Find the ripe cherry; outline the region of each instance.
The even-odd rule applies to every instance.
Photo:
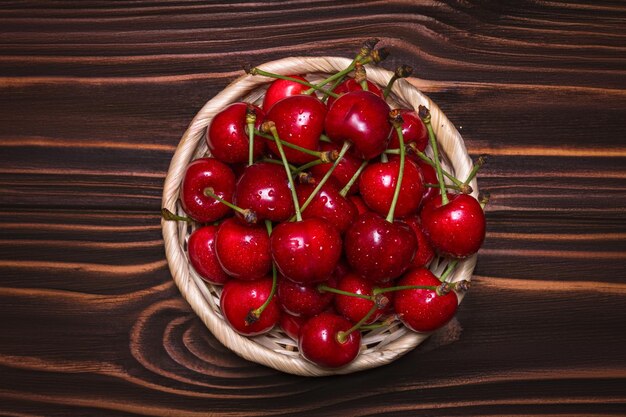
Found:
[[[243,335],[250,336],[262,334],[271,330],[278,322],[280,318],[280,309],[275,297],[268,304],[258,318],[251,317],[253,311],[261,307],[271,294],[272,286],[272,278],[267,276],[254,281],[229,280],[224,286],[220,298],[220,305],[222,313],[226,321],[234,330]]]
[[[330,368],[337,368],[346,365],[354,360],[360,351],[361,335],[359,331],[352,331],[348,334],[341,333],[350,330],[352,325],[350,321],[338,315],[331,313],[322,313],[319,315],[311,318],[301,327],[298,340],[299,349],[304,358],[319,366]]]
[[[297,95],[287,97],[275,103],[269,110],[265,119],[274,122],[280,139],[310,150],[317,151],[319,146],[319,139],[324,127],[324,122],[326,115],[326,107],[318,98],[308,95]],[[294,164],[304,164],[317,158],[298,150],[285,147],[284,151],[288,161]],[[268,148],[276,155],[280,155],[274,141],[268,143]]]
[[[274,103],[286,97],[298,95],[307,90],[309,87],[293,81],[281,79],[277,79],[272,82],[265,93],[262,108],[267,112]],[[298,79],[302,81],[308,81],[304,77],[297,75],[290,75],[287,77]]]
[[[194,230],[190,235],[187,244],[188,255],[191,264],[200,277],[212,284],[221,285],[225,283],[229,278],[220,265],[215,252],[215,237],[218,227],[213,225],[207,225]]]
[[[317,289],[317,285],[305,285],[294,282],[283,277],[279,277],[277,293],[280,304],[283,308],[283,310],[295,316],[299,316],[310,317],[318,314],[325,310],[333,302],[334,294],[327,292],[322,292]],[[336,284],[336,279],[332,275],[326,284],[332,287]]]
[[[280,222],[289,219],[294,213],[294,207],[288,180],[285,170],[282,166],[264,162],[259,162],[247,167],[237,183],[234,198],[235,204],[244,209],[251,209],[256,213],[259,220],[270,220],[274,222]]]
[[[372,210],[382,215],[386,215],[390,209],[399,175],[400,163],[399,158],[394,158],[385,163],[381,162],[370,163],[362,172],[359,183],[359,189],[364,202]],[[405,160],[404,174],[395,211],[395,216],[402,217],[416,213],[421,202],[424,189],[421,171],[411,160]]]
[[[345,234],[344,241],[345,252],[348,262],[355,272],[374,283],[384,283],[400,276],[409,266],[416,252],[416,237],[410,228],[405,224],[396,221],[392,223],[386,220],[377,214],[369,212],[360,216]]]
[[[448,194],[449,203],[443,206],[441,196],[437,195],[425,202],[422,208],[420,217],[424,233],[427,235],[433,246],[439,255],[460,258],[465,258],[477,252],[485,239],[486,225],[485,216],[482,208],[476,199],[469,195],[463,194]]]
[[[373,301],[358,297],[338,294],[335,294],[334,305],[337,312],[352,322],[357,323],[366,316],[375,304]],[[336,288],[340,290],[355,294],[372,296],[374,288],[372,284],[365,279],[353,273],[350,273],[338,280]],[[387,304],[389,303],[392,292],[384,294],[385,299],[382,308],[377,309],[363,324],[371,324],[378,320],[385,312]]]
[[[388,115],[390,111],[389,105],[381,98],[375,94],[368,91],[354,91],[343,95],[337,99],[329,109],[325,121],[325,131],[332,141],[338,144],[342,144],[346,141],[350,141],[354,146],[360,157],[370,159],[380,155],[386,149],[392,128],[388,121]]]
[[[358,212],[358,216],[370,211],[370,210],[359,195],[352,195],[348,196],[348,198],[355,206],[356,207]]]
[[[266,228],[260,225],[244,225],[235,218],[230,218],[223,221],[218,228],[215,238],[215,250],[219,263],[227,274],[241,280],[254,280],[264,276],[270,271],[271,267],[270,240]]]
[[[361,85],[353,78],[347,78],[331,91],[339,95],[354,91],[362,91],[363,89]],[[367,80],[368,91],[373,93],[382,98],[383,98],[383,93],[381,89],[375,84]],[[336,99],[330,95],[327,102],[329,109]]]
[[[341,256],[342,244],[339,232],[326,221],[318,218],[311,218],[300,221],[282,223],[275,227],[271,235],[271,249],[272,257],[280,273],[287,278],[297,283],[310,284],[327,280],[334,270]]]
[[[362,159],[349,152],[344,155],[330,176],[338,181],[337,182],[340,189],[346,186],[359,169],[362,163]],[[332,167],[333,163],[322,163],[314,166],[310,168],[310,172],[317,178],[322,178],[327,171]],[[320,143],[320,151],[340,151],[341,146],[331,143],[323,142],[325,143]],[[358,190],[358,181],[354,181],[347,194],[355,194]]]
[[[429,139],[427,130],[425,124],[414,110],[406,109],[400,109],[400,114],[403,120],[402,127],[403,138],[406,146],[410,143],[415,143],[415,145],[422,153],[426,149]],[[399,140],[395,129],[392,133],[389,148],[394,149],[399,148]]]
[[[303,219],[316,217],[326,220],[342,234],[346,231],[357,216],[357,209],[351,201],[341,195],[335,181],[331,181],[332,177],[325,184],[302,213]],[[298,184],[297,189],[298,199],[301,207],[317,186],[313,184]]]
[[[231,209],[213,198],[205,195],[204,190],[211,187],[213,191],[218,197],[230,202],[232,201],[235,188],[235,177],[229,166],[214,158],[200,158],[191,162],[187,168],[182,182],[180,195],[181,205],[188,216],[201,223],[209,223],[220,219],[228,214]]]
[[[415,234],[417,242],[417,251],[411,265],[413,267],[423,267],[429,265],[435,255],[432,245],[423,231],[418,215],[403,219],[402,221],[410,226],[410,227]]]
[[[283,311],[280,316],[279,325],[282,330],[292,339],[297,341],[300,330],[301,327],[305,324],[308,319],[307,317],[301,317],[295,316]]]
[[[435,330],[446,324],[456,313],[458,305],[458,299],[456,293],[452,291],[444,295],[438,295],[435,291],[428,289],[405,289],[396,292],[394,300],[394,309],[397,316],[408,328],[420,332],[427,332]],[[397,286],[438,286],[442,283],[427,268],[412,268],[397,282]]]
[[[209,150],[214,157],[226,163],[241,163],[248,162],[249,152],[249,137],[246,127],[246,111],[249,104],[241,102],[237,102],[228,106],[214,116],[207,130],[207,142]],[[266,149],[266,139],[255,135],[253,154],[254,158],[260,157]],[[253,106],[256,113],[256,119],[255,126],[258,130],[264,119],[264,112],[258,106]]]
[[[414,157],[413,161],[416,162],[422,173],[423,180],[425,184],[438,184],[438,178],[434,167],[433,167],[412,154],[408,154]],[[424,187],[424,191],[421,205],[423,205],[426,200],[435,195],[439,193],[439,189],[435,187]]]

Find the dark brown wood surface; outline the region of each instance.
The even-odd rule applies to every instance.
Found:
[[[4,1],[0,3],[0,416],[238,416],[275,415],[392,416],[523,415],[626,416],[626,2],[583,2],[381,1],[347,2],[328,1],[228,2],[179,1]],[[242,73],[241,66],[294,55],[353,55],[362,39],[379,36],[392,53],[384,66],[391,69],[403,62],[414,66],[422,89],[435,100],[463,134],[471,154],[492,154],[479,179],[482,189],[491,191],[487,240],[479,257],[474,286],[460,308],[455,326],[389,366],[348,376],[314,379],[285,375],[240,359],[219,344],[196,318],[174,285],[165,260],[159,215],[163,179],[181,134],[202,104]]]

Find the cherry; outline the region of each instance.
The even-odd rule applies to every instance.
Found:
[[[300,330],[301,327],[305,324],[308,319],[307,317],[301,317],[295,316],[285,312],[280,315],[279,325],[284,332],[292,339],[297,341]]]
[[[333,293],[323,292],[319,291],[316,285],[305,285],[294,282],[283,277],[278,280],[278,288],[277,293],[283,310],[295,316],[299,316],[310,317],[318,314],[325,310],[332,302],[334,297]],[[331,276],[326,285],[332,286],[336,285],[336,279]]]
[[[271,267],[270,240],[266,228],[260,225],[245,225],[233,217],[223,221],[218,228],[215,238],[215,250],[219,263],[226,273],[241,280],[254,280],[264,276],[270,271]]]
[[[360,84],[353,78],[347,78],[331,91],[339,95],[354,91],[362,91],[363,89]],[[384,99],[382,90],[375,84],[367,80],[368,91],[373,93]],[[333,97],[329,97],[326,105],[330,108],[336,99]]]
[[[352,322],[356,323],[363,319],[369,312],[375,304],[374,301],[359,297],[337,294],[335,294],[334,304],[336,311]],[[373,296],[373,288],[372,284],[363,278],[353,273],[350,273],[339,279],[336,288],[342,291],[360,295]],[[390,300],[389,299],[392,293],[386,293],[379,307],[363,324],[370,324],[375,322],[385,313],[386,307]]]
[[[370,163],[363,171],[360,177],[359,188],[363,200],[370,209],[382,215],[387,215],[393,200],[400,169],[400,158],[394,158],[385,163],[381,162]],[[416,212],[421,202],[424,189],[421,171],[411,160],[405,160],[404,174],[395,210],[395,216],[402,217],[410,215]]]
[[[278,322],[280,318],[280,309],[275,297],[266,306],[258,318],[254,316],[254,311],[262,306],[271,294],[273,281],[271,277],[267,276],[254,281],[229,280],[224,286],[220,298],[220,305],[222,313],[226,321],[234,330],[243,335],[250,336],[258,335],[270,331]]]
[[[237,102],[228,106],[214,116],[207,130],[207,142],[209,150],[214,157],[226,163],[239,163],[248,162],[249,154],[249,137],[246,128],[246,111],[248,107],[253,105],[242,102]],[[266,140],[255,135],[254,142],[253,158],[259,158],[263,153],[266,146]],[[256,120],[255,125],[258,129],[263,122],[264,112],[258,106],[253,106],[256,113]]]
[[[356,207],[358,212],[358,216],[359,216],[366,212],[369,212],[370,210],[359,195],[352,195],[348,196],[348,198],[355,206]]]
[[[361,339],[361,335],[359,331],[352,331],[348,334],[344,333],[351,329],[352,324],[346,319],[336,314],[325,312],[308,320],[301,328],[299,334],[298,343],[299,349],[303,357],[316,365],[329,368],[337,368],[346,365],[354,360],[360,351]]]
[[[424,233],[427,235],[433,246],[440,255],[459,258],[465,258],[477,252],[485,239],[486,225],[484,211],[476,199],[469,195],[463,194],[453,194],[447,193],[449,202],[443,206],[441,196],[435,196],[425,202],[421,211],[420,217]]]
[[[258,162],[247,167],[237,183],[234,198],[235,204],[244,209],[252,209],[257,215],[259,220],[270,220],[274,222],[280,222],[289,219],[294,213],[294,207],[289,186],[289,182],[283,166],[265,162]]]
[[[422,229],[421,223],[418,216],[412,216],[401,220],[405,223],[408,224],[415,234],[417,242],[417,251],[411,265],[413,267],[423,267],[429,265],[433,259],[435,254],[432,245]]]
[[[349,152],[347,152],[338,164],[331,175],[337,181],[340,188],[345,187],[359,169],[362,163],[362,159]],[[332,167],[333,163],[321,163],[310,168],[310,172],[316,177],[321,178]],[[342,147],[332,143],[328,143],[320,143],[320,151],[338,151]],[[358,190],[358,181],[355,181],[349,189],[348,194],[355,194]]]
[[[339,232],[326,221],[318,218],[311,218],[296,222],[282,223],[275,227],[271,235],[271,249],[272,257],[280,273],[292,281],[303,284],[309,284],[323,281],[329,278],[341,257],[342,243]]]
[[[388,121],[388,116],[390,109],[389,105],[380,97],[370,91],[355,91],[345,94],[338,98],[329,109],[325,121],[325,132],[334,143],[342,144],[346,141],[353,143],[361,158],[370,159],[379,155],[386,149],[392,128]]]
[[[399,109],[403,121],[402,126],[402,130],[405,145],[412,143],[422,152],[424,152],[428,144],[429,140],[428,133],[425,124],[414,110],[406,109]],[[394,130],[388,147],[394,149],[400,146],[397,134]]]
[[[416,162],[421,171],[424,183],[427,184],[438,184],[438,178],[436,173],[435,168],[418,158],[414,157],[418,160]],[[424,191],[422,199],[422,206],[425,201],[438,193],[439,189],[435,187],[424,187]],[[415,161],[414,159],[411,160]]]
[[[383,283],[398,277],[407,269],[412,261],[416,251],[416,236],[407,225],[396,221],[392,223],[386,220],[376,213],[368,212],[361,215],[347,231],[344,238],[345,253],[348,262],[355,272],[372,282]]]
[[[235,177],[229,166],[214,158],[200,158],[191,162],[187,168],[182,182],[180,195],[181,205],[188,216],[201,223],[207,223],[215,221],[225,216],[230,212],[230,208],[211,197],[205,195],[204,190],[211,187],[217,196],[227,201],[231,201],[233,197],[233,193],[235,189]]]
[[[217,258],[215,251],[215,237],[218,227],[213,225],[207,225],[194,230],[190,235],[187,244],[188,255],[191,264],[200,277],[212,284],[221,285],[225,283],[229,277],[221,267]]]
[[[276,102],[269,110],[265,119],[274,122],[276,129],[281,140],[285,141],[316,152],[319,146],[319,139],[324,127],[324,122],[326,115],[326,106],[316,97],[305,95],[297,95],[284,98]],[[285,148],[284,150],[288,161],[295,164],[304,164],[317,158],[295,149]],[[268,147],[275,155],[279,155],[277,145],[273,142],[269,142]]]
[[[262,107],[265,111],[268,111],[274,103],[286,97],[298,95],[307,90],[309,87],[293,81],[282,79],[277,79],[271,83],[264,95]],[[287,77],[298,79],[304,81],[308,81],[304,77],[297,75],[290,75]]]
[[[427,332],[435,330],[446,324],[455,315],[458,305],[458,299],[456,293],[452,291],[444,295],[438,295],[436,291],[425,289],[403,289],[396,292],[394,300],[394,309],[398,318],[411,330],[419,332]],[[438,286],[442,283],[427,268],[412,268],[397,282],[397,286]]]
[[[303,219],[317,217],[326,220],[342,234],[346,231],[357,215],[357,209],[352,202],[341,195],[335,181],[332,181],[332,176],[322,187],[321,189],[302,213]],[[300,184],[296,187],[299,202],[301,207],[317,186],[310,184]]]

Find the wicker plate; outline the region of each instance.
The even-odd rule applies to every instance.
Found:
[[[297,344],[277,328],[267,334],[251,338],[244,337],[232,330],[222,317],[219,306],[220,287],[208,284],[198,276],[188,262],[186,244],[189,235],[195,227],[184,222],[162,221],[166,255],[173,278],[183,296],[212,333],[221,343],[243,358],[292,374],[311,376],[319,376],[350,373],[384,365],[402,356],[427,338],[429,334],[411,332],[397,321],[388,328],[374,330],[363,334],[361,353],[354,362],[340,369],[329,369],[321,368],[303,359],[297,351]],[[236,80],[203,106],[193,120],[182,138],[171,162],[164,186],[162,206],[175,213],[183,214],[178,201],[180,188],[186,167],[193,160],[207,154],[207,145],[204,139],[207,127],[214,115],[233,102],[242,101],[260,103],[268,84],[272,80],[265,77],[245,75]],[[420,105],[424,105],[430,109],[433,125],[441,151],[444,166],[459,178],[466,178],[473,166],[460,134],[438,107],[427,97],[406,81],[401,79],[396,82],[389,100],[392,107],[402,106],[416,109]],[[314,81],[347,67],[351,61],[345,58],[331,57],[297,57],[284,59],[263,64],[259,68],[279,74],[308,74],[308,78]],[[459,263],[451,277],[451,281],[470,280],[476,261],[475,255]],[[394,73],[375,67],[367,67],[368,80],[384,87]],[[435,258],[429,268],[439,275],[445,267],[445,262]],[[474,198],[479,194],[475,179],[471,184]],[[464,295],[459,292],[459,303]]]

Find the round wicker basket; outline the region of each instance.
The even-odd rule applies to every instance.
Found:
[[[340,369],[327,369],[319,367],[302,358],[298,352],[297,343],[282,332],[278,327],[267,334],[251,338],[241,336],[230,328],[221,315],[219,304],[221,288],[208,284],[198,276],[188,262],[186,243],[189,235],[195,227],[184,222],[162,221],[166,255],[173,278],[183,296],[214,336],[224,345],[243,358],[287,373],[306,376],[320,376],[350,373],[380,366],[389,363],[410,351],[430,335],[407,330],[398,320],[388,327],[369,331],[363,335],[361,352],[354,362]],[[191,122],[180,142],[171,162],[164,186],[162,207],[179,214],[184,215],[178,201],[180,188],[186,167],[193,160],[208,153],[205,137],[207,127],[214,115],[233,102],[240,101],[260,103],[271,79],[260,76],[244,75],[232,83],[204,105]],[[415,108],[422,104],[430,109],[433,127],[441,150],[444,166],[460,178],[466,178],[473,166],[460,134],[436,104],[405,80],[401,79],[395,83],[388,101],[394,107]],[[266,63],[258,67],[264,70],[280,74],[305,74],[313,81],[346,68],[352,61],[338,57],[292,57]],[[451,281],[470,280],[476,261],[475,255],[460,262],[451,277]],[[367,67],[367,78],[380,86],[385,86],[394,73],[377,67]],[[438,275],[445,269],[446,260],[435,259],[429,267]],[[475,180],[471,183],[474,198],[479,194]],[[459,303],[464,298],[460,292]]]

